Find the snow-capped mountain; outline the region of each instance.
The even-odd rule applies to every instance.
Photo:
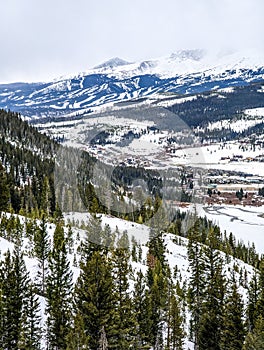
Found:
[[[94,69],[100,69],[104,68],[106,69],[113,68],[126,65],[129,65],[130,63],[124,60],[117,57],[115,57],[95,67]]]
[[[225,88],[231,86],[239,86],[264,79],[264,65],[263,58],[255,53],[248,53],[244,54],[234,53],[212,55],[202,50],[184,50],[175,52],[169,56],[135,63],[130,63],[119,58],[114,58],[87,71],[73,76],[59,78],[51,82],[41,83],[20,83],[0,85],[0,108],[9,109],[20,112],[26,116],[44,116],[65,114],[71,112],[80,114],[92,110],[96,107],[121,101],[159,93],[171,93],[184,94],[201,92],[219,88]]]

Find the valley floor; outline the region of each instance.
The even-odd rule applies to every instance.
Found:
[[[263,255],[264,251],[264,207],[259,207],[247,206],[245,207],[241,205],[234,206],[230,205],[214,205],[210,206],[203,206],[199,212],[201,216],[205,215],[209,219],[213,221],[220,226],[221,230],[226,232],[228,235],[231,231],[236,238],[244,241],[244,243],[250,242],[250,244],[254,243],[257,252]]]

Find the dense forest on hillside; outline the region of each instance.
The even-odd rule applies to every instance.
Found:
[[[219,120],[230,119],[244,111],[246,109],[264,107],[264,96],[262,88],[263,82],[259,83],[253,83],[247,86],[236,87],[233,91],[227,92],[218,92],[220,91],[207,92],[197,95],[197,97],[190,101],[176,104],[167,108],[172,112],[182,119],[188,126],[192,127],[203,126],[210,122],[214,122]]]
[[[0,132],[1,136],[0,143],[0,167],[2,192],[5,192],[5,197],[0,200],[2,209],[10,207],[16,212],[20,212],[31,213],[41,211],[48,212],[53,215],[56,204],[54,188],[54,155],[58,146],[56,142],[41,134],[34,128],[22,120],[19,114],[0,110]]]

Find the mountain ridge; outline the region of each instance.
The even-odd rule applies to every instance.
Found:
[[[124,60],[118,57],[114,57],[94,67],[94,69],[107,68],[111,68],[119,66],[123,66],[131,63],[129,62]]]
[[[216,55],[211,55],[201,50],[182,50],[160,59],[148,60],[134,63],[130,63],[119,58],[113,58],[86,72],[66,77],[62,77],[47,83],[24,83],[0,84],[0,108],[21,112],[22,115],[30,117],[54,116],[71,113],[83,114],[94,110],[100,107],[118,102],[151,95],[158,93],[190,94],[213,90],[219,88],[223,88],[246,85],[252,82],[264,80],[264,66],[262,58],[256,54],[247,56],[236,53]]]

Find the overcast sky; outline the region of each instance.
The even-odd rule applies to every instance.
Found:
[[[1,20],[0,25],[0,83],[18,81],[40,81],[47,80],[60,76],[84,71],[110,58],[118,56],[129,61],[134,61],[167,55],[179,49],[192,48],[201,48],[214,50],[255,48],[264,51],[264,0],[83,0],[1,0],[0,5]]]

